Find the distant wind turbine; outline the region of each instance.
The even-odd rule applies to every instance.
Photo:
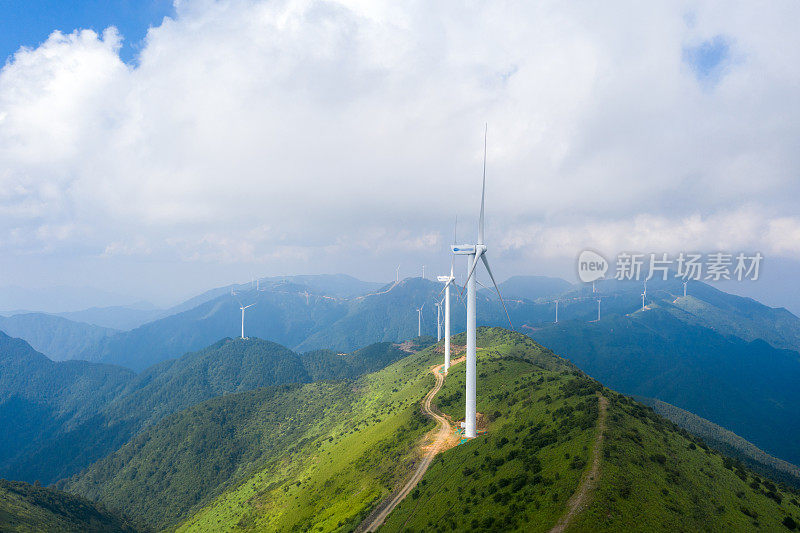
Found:
[[[686,297],[687,295],[687,286],[688,280],[684,281],[683,282],[683,296]]]
[[[418,314],[418,337],[421,337],[421,314],[422,310],[424,307],[424,303],[423,303],[420,308],[417,308]]]
[[[641,293],[642,299],[642,309],[644,312],[646,304],[647,288],[647,280],[645,280],[644,283],[644,289],[642,295]]]
[[[601,311],[601,299],[599,296],[597,299],[598,306],[597,313],[597,319],[598,323],[600,321]]]
[[[555,303],[555,323],[558,323],[558,312],[559,300],[556,300]]]
[[[454,268],[455,255],[453,255],[451,261],[451,267],[449,275],[437,277],[438,281],[446,283],[442,291],[444,295],[444,372],[447,373],[450,367],[451,351],[451,340],[450,342],[451,332],[450,305],[450,286],[455,283]],[[456,244],[457,234],[457,217],[454,229],[454,245]]]
[[[485,129],[484,148],[483,181],[478,231],[478,242],[474,245],[454,245],[452,249],[454,254],[469,256],[470,268],[466,281],[467,301],[466,332],[466,387],[465,410],[465,437],[470,438],[476,437],[476,341],[476,279],[475,272],[479,259],[482,261],[493,283],[505,311],[512,331],[514,328],[494,277],[490,268],[486,254],[487,248],[484,242],[485,196],[486,172],[486,131]]]
[[[396,283],[399,283],[399,270],[400,266],[399,264],[396,268]]]
[[[422,279],[425,279],[425,265],[423,265],[422,268]]]
[[[244,329],[244,323],[245,309],[251,307],[256,304],[251,304],[246,306],[242,306],[240,302],[241,316],[241,338],[245,340]]]

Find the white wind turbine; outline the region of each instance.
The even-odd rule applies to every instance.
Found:
[[[686,297],[687,295],[687,286],[688,280],[684,280],[686,281],[683,281],[683,297]]]
[[[559,302],[558,298],[555,302],[555,323],[558,323],[558,310]]]
[[[455,255],[452,256],[450,274],[437,277],[438,281],[446,283],[443,289],[444,295],[444,372],[447,373],[450,367],[451,351],[451,344],[450,340],[451,334],[450,305],[450,286],[455,283],[454,268]],[[457,218],[454,233],[454,246],[455,246],[457,235]]]
[[[453,245],[452,250],[455,255],[468,255],[470,267],[466,282],[467,298],[466,337],[466,394],[465,417],[465,437],[470,438],[476,437],[476,311],[476,279],[475,272],[479,259],[482,261],[493,283],[505,311],[512,330],[513,325],[488,262],[486,255],[487,247],[484,242],[484,214],[486,174],[486,131],[485,129],[484,150],[483,181],[478,231],[478,242],[474,245]]]
[[[421,314],[422,310],[424,307],[424,303],[423,303],[420,308],[417,308],[418,314],[418,337],[421,337]]]
[[[396,268],[396,283],[399,283],[399,272],[400,266],[399,264]]]
[[[244,323],[245,309],[246,309],[255,305],[254,303],[246,306],[243,306],[240,301],[241,317],[241,338],[245,340],[244,329]]]
[[[646,310],[645,309],[646,304],[647,288],[647,280],[645,280],[644,283],[644,289],[642,295],[641,293],[642,299],[642,311]]]
[[[601,299],[599,296],[597,299],[598,306],[597,311],[597,319],[598,323],[600,321],[601,313]]]
[[[422,265],[422,279],[425,279],[425,265]]]

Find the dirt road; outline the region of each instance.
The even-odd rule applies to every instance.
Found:
[[[425,473],[436,455],[454,441],[454,431],[449,420],[432,407],[431,402],[444,383],[444,375],[440,371],[443,365],[439,365],[431,368],[436,380],[434,387],[427,393],[423,401],[422,409],[425,414],[438,422],[439,426],[432,443],[424,447],[422,460],[417,464],[411,477],[403,487],[394,493],[375,510],[367,518],[355,531],[375,532],[383,523],[391,511],[414,489]],[[464,357],[451,362],[451,366],[464,360]]]
[[[606,420],[608,401],[604,396],[600,395],[598,399],[598,420],[596,428],[595,443],[591,455],[591,467],[585,471],[577,488],[567,503],[567,511],[550,531],[550,533],[563,533],[576,515],[587,507],[592,496],[592,492],[600,473],[601,458],[603,437],[606,427]]]

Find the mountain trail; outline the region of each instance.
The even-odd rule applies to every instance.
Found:
[[[417,485],[438,453],[459,443],[448,418],[443,415],[431,404],[432,400],[441,388],[444,382],[444,375],[441,371],[443,364],[432,366],[430,370],[434,375],[436,382],[434,386],[426,395],[423,401],[422,411],[429,417],[436,420],[440,424],[433,440],[430,444],[420,446],[423,455],[422,459],[416,466],[410,479],[398,490],[393,493],[385,500],[356,528],[356,532],[372,532],[377,530],[383,523],[390,513]],[[451,361],[451,366],[463,361],[464,357]],[[428,439],[427,434],[423,442]]]
[[[598,396],[598,419],[595,438],[595,443],[591,453],[591,466],[584,473],[576,490],[567,503],[567,511],[550,531],[550,533],[561,533],[567,529],[575,517],[589,505],[595,485],[600,473],[603,438],[606,427],[606,421],[608,401],[603,395]]]

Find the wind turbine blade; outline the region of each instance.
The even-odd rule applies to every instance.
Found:
[[[492,281],[507,317],[510,326],[512,331],[514,331],[514,327],[512,323],[506,306],[498,287],[489,265],[487,257],[482,254],[481,258]]]
[[[479,233],[478,244],[484,244],[484,205],[485,195],[486,173],[486,162],[487,144],[488,122],[485,126],[484,151],[483,168],[483,179],[481,203],[479,222]]]
[[[465,285],[461,290],[461,297],[462,297],[470,278],[473,275],[478,263],[478,259],[482,256],[482,249],[479,249],[476,253],[475,259],[465,281]]]

